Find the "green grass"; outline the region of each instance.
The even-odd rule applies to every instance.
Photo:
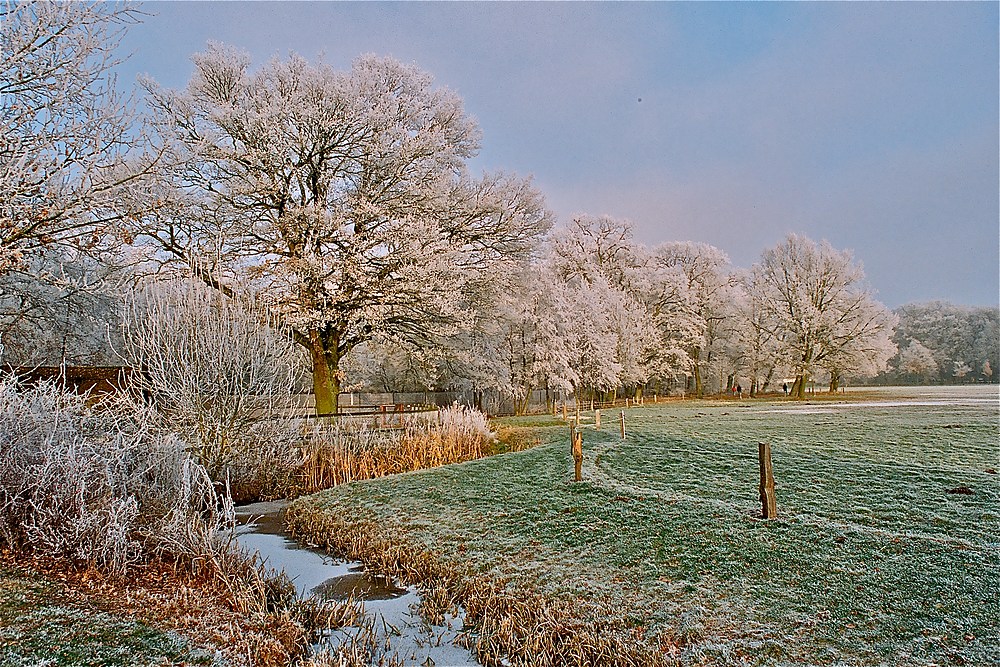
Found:
[[[930,395],[944,405],[870,406],[777,402],[675,403],[628,410],[628,439],[619,440],[616,412],[604,415],[603,432],[585,431],[584,483],[574,484],[566,429],[542,418],[529,427],[544,444],[529,451],[336,488],[307,500],[363,521],[375,520],[411,541],[432,547],[443,561],[471,565],[476,569],[552,595],[609,603],[623,624],[685,640],[685,660],[730,664],[1000,664],[1000,479],[986,470],[1000,467],[996,389],[973,388],[972,401],[958,401],[971,390],[940,389]],[[759,520],[757,442],[772,443],[779,520]],[[973,489],[972,496],[945,493],[959,485]]]
[[[190,647],[188,643],[175,635],[162,632],[130,619],[118,617],[68,599],[60,591],[59,585],[38,575],[27,576],[23,573],[0,569],[0,664],[4,667],[24,667],[42,665],[54,667],[87,666],[102,667],[148,665],[213,665],[212,655]]]

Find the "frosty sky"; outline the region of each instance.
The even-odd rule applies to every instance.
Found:
[[[152,3],[142,6],[151,15],[131,31],[123,48],[134,53],[120,75],[129,80],[142,71],[166,86],[183,87],[192,72],[190,57],[211,39],[243,47],[259,61],[293,52],[347,69],[356,55],[370,52],[414,62],[461,95],[483,130],[482,151],[472,168],[532,174],[561,221],[578,213],[607,214],[632,220],[639,241],[695,240],[715,244],[745,268],[792,230],[855,251],[880,299],[890,306],[939,298],[972,305],[997,305],[1000,286],[1000,61],[998,3],[389,3]]]

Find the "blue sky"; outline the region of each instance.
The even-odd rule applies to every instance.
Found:
[[[141,6],[150,16],[130,31],[122,48],[133,54],[119,74],[126,81],[143,72],[168,87],[183,87],[192,71],[190,57],[212,39],[247,49],[257,62],[294,52],[346,68],[359,53],[389,55],[417,64],[462,96],[483,130],[482,149],[472,168],[532,174],[561,221],[581,212],[630,218],[642,243],[695,239],[726,250],[736,265],[747,267],[791,231],[853,249],[882,301],[891,306],[940,298],[972,305],[997,305],[1000,288],[1000,3],[800,3],[562,2],[556,3],[148,2]]]

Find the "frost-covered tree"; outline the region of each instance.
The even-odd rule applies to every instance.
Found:
[[[687,349],[694,380],[694,393],[700,397],[704,390],[704,373],[709,366],[719,362],[720,351],[713,349],[715,343],[722,345],[729,337],[728,327],[732,327],[731,309],[732,299],[728,289],[731,284],[729,277],[729,258],[724,252],[709,244],[686,242],[674,242],[660,245],[653,250],[653,260],[658,268],[678,273],[682,283],[673,310],[674,317],[682,318],[689,323],[689,338]]]
[[[702,322],[692,316],[688,284],[682,272],[673,267],[665,267],[653,261],[648,261],[639,287],[654,333],[649,362],[650,377],[661,382],[671,382],[683,376],[685,387],[693,366],[689,351],[697,345],[703,332]]]
[[[650,377],[657,337],[640,286],[646,283],[643,275],[645,264],[644,250],[633,242],[631,223],[606,216],[578,216],[567,226],[553,233],[552,250],[549,260],[554,278],[564,286],[569,334],[577,386],[595,392],[610,391],[620,386],[641,387]]]
[[[566,283],[593,283],[602,278],[613,288],[625,290],[632,289],[643,268],[643,261],[633,240],[632,224],[628,221],[605,216],[580,215],[576,217],[567,225],[553,231],[551,264],[556,275]]]
[[[52,248],[42,253],[35,253],[20,266],[0,275],[0,343],[4,350],[0,363],[15,366],[101,365],[117,363],[111,348],[118,337],[120,296],[125,277],[116,268],[65,248]]]
[[[941,301],[907,304],[895,310],[899,320],[895,340],[900,349],[906,347],[910,340],[916,340],[929,349],[933,355],[938,369],[936,377],[942,381],[965,381],[976,376],[986,362],[994,366],[1000,362],[1000,311],[995,307],[968,307]],[[894,365],[899,368],[898,358]],[[974,368],[978,373],[971,373]],[[906,378],[889,378],[894,380]]]
[[[826,242],[817,243],[805,237],[791,234],[779,245],[764,252],[761,261],[753,267],[748,288],[773,328],[772,335],[779,342],[779,352],[796,376],[792,393],[802,399],[810,376],[821,369],[832,369],[838,373],[879,372],[895,351],[890,336],[897,319],[863,287],[863,270],[853,259],[851,253],[837,251]]]
[[[117,193],[142,171],[133,155],[142,135],[133,129],[130,105],[116,90],[114,52],[126,28],[138,19],[138,10],[126,3],[54,2],[22,2],[3,0],[0,4],[0,160],[0,274],[19,267],[24,269],[33,257],[55,244],[88,250],[122,234],[123,208],[118,205]]]
[[[579,398],[582,390],[593,392],[608,392],[618,388],[622,383],[623,366],[619,357],[620,332],[615,325],[614,312],[622,296],[621,292],[612,288],[603,277],[597,276],[592,283],[584,281],[565,286],[566,314],[566,331],[570,352],[570,365],[575,375],[574,392]]]
[[[228,470],[234,478],[247,476],[247,469],[268,458],[281,459],[298,440],[297,424],[280,418],[297,386],[298,367],[294,344],[264,307],[242,294],[230,299],[191,278],[147,284],[128,295],[122,312],[122,357],[129,367],[139,370],[131,380],[176,433],[182,434],[196,460],[218,481]]]
[[[358,346],[342,360],[341,367],[346,382],[341,387],[342,391],[409,392],[426,391],[434,388],[440,377],[439,363],[445,351],[434,348],[416,348],[394,340],[372,340]]]
[[[900,351],[899,370],[905,373],[919,377],[925,383],[938,372],[938,365],[931,350],[918,341],[912,339],[907,346]]]
[[[579,379],[572,365],[573,355],[569,338],[570,324],[566,294],[541,268],[536,266],[524,274],[518,281],[518,288],[500,301],[500,308],[494,312],[496,325],[494,332],[496,350],[495,357],[501,362],[497,378],[503,378],[503,384],[511,396],[516,414],[524,414],[527,410],[531,392],[537,389],[545,389],[550,401],[554,391],[569,391]]]
[[[739,347],[743,365],[743,371],[748,378],[748,389],[751,396],[766,391],[775,374],[784,370],[781,364],[780,339],[774,335],[777,327],[770,318],[769,311],[759,303],[760,295],[746,288],[745,283],[748,276],[744,274],[741,278],[740,288],[733,291],[735,314],[735,344]]]
[[[269,301],[311,355],[317,411],[336,411],[341,358],[359,344],[377,337],[396,337],[428,347],[458,333],[472,318],[467,313],[478,288],[507,272],[497,269],[524,259],[550,224],[540,195],[527,180],[502,173],[471,178],[465,164],[478,151],[479,131],[454,92],[435,86],[427,73],[389,58],[360,57],[348,72],[293,56],[252,69],[247,54],[215,45],[194,57],[195,73],[185,90],[163,90],[150,82],[150,102],[168,153],[165,182],[148,193],[160,204],[152,235],[166,253],[199,267],[206,282],[224,289],[236,283],[247,284]]]

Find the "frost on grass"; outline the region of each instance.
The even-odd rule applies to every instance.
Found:
[[[998,662],[1000,604],[994,592],[1000,587],[1000,487],[995,473],[998,405],[993,388],[940,390],[939,405],[854,405],[823,414],[777,414],[702,403],[652,407],[629,411],[630,438],[588,429],[585,433],[585,483],[572,484],[572,463],[564,428],[538,430],[549,444],[524,452],[330,490],[307,501],[313,510],[336,514],[361,527],[366,522],[432,553],[436,559],[555,599],[572,600],[581,616],[599,614],[631,630],[633,641],[667,639],[679,646],[684,663],[707,660],[716,664],[837,663],[873,665],[939,663],[989,664]],[[759,520],[757,441],[772,442],[778,499],[778,521]],[[959,485],[969,487],[973,494],[947,494]]]
[[[169,664],[205,665],[222,664],[210,653],[193,647],[190,642],[173,633],[165,633],[133,620],[120,618],[68,599],[61,592],[59,586],[34,574],[30,576],[0,569],[0,664],[10,667],[38,667],[42,665],[88,665],[123,666]]]

